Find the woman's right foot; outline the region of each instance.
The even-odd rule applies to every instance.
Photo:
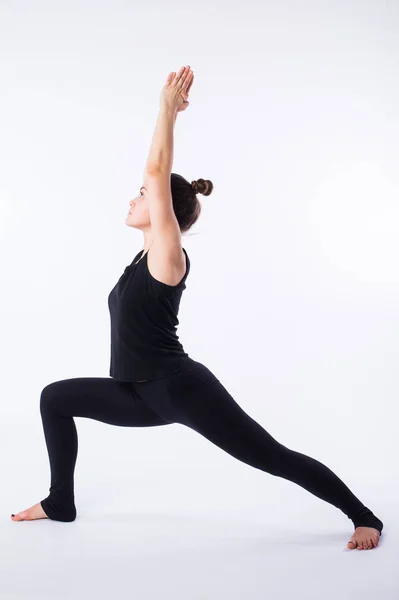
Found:
[[[376,548],[378,545],[380,537],[380,533],[377,529],[369,527],[360,526],[356,528],[350,540],[347,545],[347,548],[352,549],[356,548],[359,550]]]
[[[13,521],[32,520],[48,518],[42,507],[40,502],[31,507],[14,515],[15,516],[11,515],[11,518]]]

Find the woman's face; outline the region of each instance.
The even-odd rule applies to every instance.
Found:
[[[145,186],[141,186],[138,196],[129,202],[129,213],[128,213],[125,221],[127,225],[136,228],[141,229],[150,225],[150,217],[148,205],[147,192]]]

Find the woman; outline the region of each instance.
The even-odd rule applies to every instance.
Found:
[[[181,243],[181,234],[188,230],[200,215],[200,205],[195,193],[211,194],[213,182],[200,180],[191,184],[182,177],[171,172],[173,157],[173,131],[177,114],[188,107],[188,94],[194,79],[193,71],[188,66],[170,74],[162,90],[159,114],[139,196],[132,201],[125,223],[144,232],[144,248],[127,267],[108,297],[111,322],[111,347],[110,378],[73,378],[50,383],[41,391],[40,408],[51,471],[50,493],[43,501],[11,517],[16,521],[46,518],[66,522],[75,520],[74,473],[78,444],[74,416],[94,419],[117,426],[142,427],[180,423],[193,429],[237,459],[265,472],[294,482],[318,497],[340,509],[354,523],[355,529],[347,548],[369,549],[377,546],[383,524],[348,488],[330,469],[315,459],[288,448],[277,441],[239,406],[219,380],[205,365],[192,359],[184,350],[176,333],[180,300],[190,268],[189,258]]]

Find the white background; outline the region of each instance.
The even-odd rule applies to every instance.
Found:
[[[1,418],[3,490],[0,501],[4,548],[2,585],[8,598],[85,597],[89,590],[97,595],[146,598],[266,598],[372,595],[375,584],[379,598],[394,598],[398,585],[392,570],[393,554],[397,554],[398,452],[399,158],[399,5],[398,1],[170,2],[12,2],[0,1],[0,102]],[[179,339],[191,357],[204,363],[216,374],[238,403],[282,444],[325,462],[385,523],[386,535],[375,552],[342,553],[354,527],[344,514],[289,481],[278,479],[237,461],[188,428],[179,425],[131,430],[77,417],[79,451],[74,480],[78,518],[72,525],[46,521],[15,523],[8,517],[48,496],[50,474],[39,409],[40,392],[49,382],[75,377],[108,377],[110,352],[107,296],[126,266],[143,246],[143,233],[124,225],[129,201],[138,194],[157,116],[160,92],[169,72],[189,63],[195,74],[188,110],[177,117],[173,170],[188,179],[211,179],[215,189],[209,198],[198,195],[204,209],[198,222],[182,240],[192,262],[179,313]],[[67,578],[61,595],[58,578]]]

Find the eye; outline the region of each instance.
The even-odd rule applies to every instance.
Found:
[[[139,195],[143,194],[143,193],[140,189]]]

